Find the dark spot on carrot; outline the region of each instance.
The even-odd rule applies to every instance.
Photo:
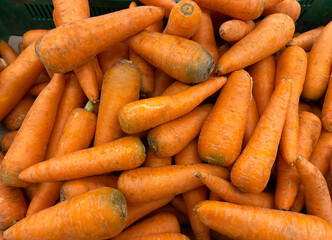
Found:
[[[126,201],[123,195],[120,191],[116,190],[114,190],[111,194],[111,201],[113,206],[118,209],[121,214],[122,217],[126,219],[127,217],[127,208]]]
[[[151,138],[149,138],[148,141],[149,141],[149,145],[153,151],[153,152],[157,154],[158,150],[158,148],[157,144],[155,140]]]
[[[191,16],[193,14],[194,10],[195,9],[193,5],[189,3],[185,3],[187,4],[183,4],[181,7],[181,12],[186,16]]]

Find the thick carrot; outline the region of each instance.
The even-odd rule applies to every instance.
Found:
[[[206,118],[212,109],[213,106],[210,104],[205,104],[195,108],[195,109],[185,115],[181,117],[171,121],[158,126],[150,130],[147,138],[149,146],[153,150],[155,154],[161,157],[171,157],[176,154],[183,150],[193,139],[197,137]]]
[[[112,188],[105,187],[90,191],[67,201],[58,204],[52,207],[38,213],[32,215],[19,222],[4,232],[4,237],[9,240],[14,239],[20,240],[21,239],[82,239],[106,239],[117,235],[124,229],[127,219],[127,207],[125,198],[120,191]]]
[[[243,206],[225,202],[205,201],[198,204],[195,209],[196,213],[201,221],[209,227],[229,237],[239,239],[253,239],[257,240],[270,239],[315,239],[320,240],[332,238],[332,227],[325,221],[317,217],[308,215],[290,212],[247,206]]]
[[[199,136],[198,149],[200,157],[207,162],[223,166],[229,166],[234,162],[241,152],[243,138],[245,131],[250,101],[252,80],[249,74],[245,70],[240,70],[232,73],[229,77],[228,81],[221,91],[212,111],[211,111],[203,125],[202,129]]]
[[[160,69],[156,69],[154,73],[154,89],[151,95],[151,97],[155,97],[159,96],[173,83],[174,79],[173,79],[161,70]]]
[[[228,42],[236,42],[240,40],[253,30],[255,28],[255,24],[252,20],[246,21],[239,20],[233,19],[235,20],[231,20],[227,21],[220,26],[219,30],[219,34],[221,38]]]
[[[23,52],[25,48],[23,42],[19,42],[18,47],[19,54]]]
[[[180,195],[175,196],[173,200],[172,200],[170,204],[180,212],[187,216],[188,214],[187,207],[183,197],[182,198],[182,194]]]
[[[251,98],[249,106],[247,119],[246,126],[243,138],[243,142],[242,147],[244,148],[247,144],[256,127],[259,120],[259,117],[255,100],[253,96],[251,96]]]
[[[113,240],[125,240],[130,239],[136,237],[145,236],[153,234],[172,233],[180,233],[180,227],[179,223],[177,219],[173,214],[166,212],[161,212],[134,225],[113,238]]]
[[[196,42],[200,44],[207,49],[213,58],[214,62],[217,63],[220,57],[218,51],[215,38],[213,25],[211,17],[210,10],[203,8],[201,10],[201,19],[199,27],[195,34],[193,35],[191,39]]]
[[[292,18],[294,22],[296,22],[300,15],[301,11],[301,5],[295,0],[283,0],[283,1],[263,11],[262,15],[265,16],[267,16],[276,13],[282,13],[287,15],[291,17]]]
[[[286,118],[291,92],[291,81],[287,79],[283,79],[279,83],[276,88],[266,109],[261,117],[253,134],[246,147],[237,160],[234,165],[231,172],[231,180],[234,185],[252,193],[259,193],[264,190],[270,177],[272,167],[275,161],[283,126]]]
[[[165,9],[165,17],[168,18],[172,9],[176,4],[174,0],[140,0],[143,4],[148,5],[157,6]]]
[[[13,142],[18,132],[19,131],[12,131],[14,132],[10,132],[4,135],[1,140],[1,148],[4,153],[6,153],[9,149]]]
[[[177,240],[191,240],[188,237],[180,233],[163,233],[161,234],[154,234],[142,236],[133,237],[128,239],[129,240],[157,240],[155,239],[162,240],[170,240],[168,239]]]
[[[276,4],[280,3],[280,2],[284,0],[265,0],[265,5],[264,9],[267,9]]]
[[[175,81],[160,95],[163,96],[171,96],[181,92],[191,87],[190,86],[190,85],[183,83],[179,81]]]
[[[33,104],[35,99],[30,95],[25,95],[14,108],[6,117],[4,120],[5,125],[8,130],[13,131],[18,130],[21,126],[29,110]]]
[[[148,148],[146,156],[146,160],[144,162],[142,166],[145,167],[159,167],[172,165],[172,157],[167,157],[165,158],[157,156],[151,149],[152,148]]]
[[[6,42],[2,40],[0,40],[0,55],[6,62],[9,65],[15,61],[18,55],[12,47]]]
[[[32,44],[39,38],[48,32],[49,30],[40,29],[36,29],[34,30],[30,30],[24,33],[22,37],[24,47],[26,48],[30,45]]]
[[[35,97],[39,95],[39,93],[49,84],[46,82],[39,82],[41,83],[37,83],[33,85],[31,89],[30,89],[28,93],[33,96]]]
[[[45,158],[46,160],[53,157],[59,142],[63,130],[68,117],[73,109],[82,107],[86,101],[85,95],[74,73],[70,73],[66,76],[68,77],[63,94],[60,101],[54,125],[50,138],[47,148]]]
[[[306,52],[310,51],[313,45],[324,28],[324,26],[323,26],[318,27],[318,28],[310,30],[299,35],[295,37],[293,37],[287,45],[293,46],[297,46],[302,47]]]
[[[222,75],[251,65],[267,57],[281,49],[292,37],[294,33],[295,27],[293,20],[288,15],[282,14],[272,14],[263,19],[262,21],[255,29],[242,39],[231,47],[220,59],[216,69],[217,73]]]
[[[228,178],[228,171],[224,168],[207,164],[197,164],[193,165],[175,165],[162,167],[146,168],[139,168],[123,172],[120,176],[118,182],[118,188],[125,196],[127,201],[131,203],[140,203],[147,202],[170,196],[173,196],[202,186],[202,183],[193,176],[196,171],[209,172],[224,178]]]
[[[150,25],[162,19],[164,15],[162,8],[152,7],[143,7],[145,6],[131,9],[127,9],[91,18],[85,19],[62,25],[50,31],[37,40],[35,48],[38,56],[44,64],[46,68],[56,72],[64,73],[74,69],[89,61],[98,53],[109,47],[114,43],[123,40],[128,37],[135,34]],[[82,29],[89,29],[89,31],[82,31]],[[126,21],[122,21],[118,19],[126,19]]]
[[[324,101],[321,114],[321,117],[324,129],[330,132],[332,131],[332,76],[331,74],[330,78]]]
[[[306,78],[303,89],[302,97],[314,101],[320,99],[324,94],[327,87],[331,68],[332,60],[331,56],[332,52],[332,21],[324,27],[324,28],[313,45],[309,55],[307,71]]]
[[[45,159],[46,149],[53,126],[56,116],[56,111],[61,98],[65,83],[65,77],[61,74],[55,74],[48,86],[42,92],[34,102],[27,115],[12,145],[8,151],[0,167],[0,173],[1,181],[7,185],[18,187],[25,187],[30,184],[19,179],[18,176],[21,171]]]
[[[70,153],[63,156],[48,160],[35,165],[27,169],[20,174],[20,179],[31,182],[59,181],[68,180],[107,173],[114,171],[128,170],[139,166],[145,161],[145,148],[139,138],[135,137],[126,137],[95,147]]]
[[[139,99],[140,74],[137,66],[125,60],[121,60],[112,65],[112,66],[105,74],[102,89],[98,115],[96,133],[94,141],[94,146],[96,146],[115,140],[125,135],[121,129],[118,119],[118,113],[120,108],[124,105]],[[125,93],[122,89],[126,89]]]
[[[34,183],[29,186],[25,188],[22,188],[23,193],[27,201],[27,203],[30,203],[31,201],[35,195],[37,191],[40,184],[38,183]]]
[[[213,78],[203,83],[191,87],[183,91],[172,96],[164,96],[146,99],[141,100],[129,103],[120,108],[118,115],[121,128],[124,132],[131,134],[141,132],[178,118],[193,110],[197,106],[206,98],[211,95],[223,86],[227,80],[224,76],[219,78]]]
[[[18,104],[20,100],[28,91],[34,83],[40,74],[43,68],[43,65],[36,55],[33,44],[27,48],[26,48],[24,52],[18,56],[16,60],[2,71],[0,75],[0,106],[1,104],[0,113],[0,121]]]

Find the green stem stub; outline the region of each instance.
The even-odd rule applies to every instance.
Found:
[[[88,101],[87,104],[86,104],[84,109],[88,111],[93,112],[95,107],[93,103],[90,101]]]

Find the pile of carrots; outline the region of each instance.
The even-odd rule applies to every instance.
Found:
[[[1,140],[0,167],[0,239],[14,240],[63,239],[115,240],[190,239],[204,240],[215,239],[332,239],[332,72],[332,22],[303,33],[295,33],[295,23],[302,9],[296,0],[245,0],[241,1],[213,0],[140,0],[144,7],[133,1],[127,9],[91,18],[88,0],[53,0],[55,28],[50,30],[37,29],[26,32],[19,46],[19,55],[4,41],[0,41],[0,119],[9,131]]]

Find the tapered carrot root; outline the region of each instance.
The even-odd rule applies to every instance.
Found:
[[[155,97],[159,96],[173,83],[174,79],[173,79],[161,70],[160,69],[156,69],[154,73],[154,89],[151,95],[151,97]]]
[[[1,140],[1,148],[4,153],[6,153],[9,149],[13,142],[18,132],[19,131],[14,131],[9,133],[8,133],[3,136]]]
[[[6,62],[9,65],[15,61],[18,55],[17,54],[15,51],[9,44],[2,40],[0,40],[0,55]]]
[[[185,83],[199,83],[207,80],[214,67],[214,62],[210,53],[202,46],[198,43],[175,36],[155,32],[143,31],[127,39],[128,46],[148,62],[158,68],[164,71],[165,73],[174,78]],[[164,51],[164,49],[169,49],[169,51]],[[177,57],[181,55],[181,58]]]
[[[253,134],[246,147],[233,166],[231,173],[231,180],[234,185],[252,193],[259,193],[263,191],[267,184],[270,177],[272,167],[275,161],[283,126],[286,118],[291,91],[291,81],[283,78],[277,86],[266,109],[261,117]]]
[[[281,211],[269,209],[265,209],[256,207],[244,206],[223,202],[205,201],[200,203],[196,206],[195,210],[201,221],[209,227],[216,231],[232,238],[243,239],[254,239],[259,240],[275,238],[276,239],[330,239],[332,236],[332,227],[325,221],[318,217],[302,214],[285,211]],[[278,227],[275,226],[276,222],[278,222]]]
[[[38,29],[34,29],[36,30],[31,30],[24,33],[22,37],[24,47],[27,48],[28,46],[32,44],[39,38],[48,32],[50,30]]]
[[[240,70],[230,74],[228,81],[221,91],[215,105],[204,123],[201,131],[199,137],[198,149],[200,157],[207,162],[223,166],[229,166],[234,162],[241,152],[243,138],[246,125],[251,93],[251,77],[245,70]]]
[[[170,13],[172,9],[176,4],[177,3],[173,0],[140,0],[143,4],[148,5],[157,6],[165,9],[165,17],[168,18]]]
[[[146,99],[141,100],[126,104],[119,110],[118,115],[121,128],[124,132],[131,134],[141,132],[177,118],[184,115],[192,110],[202,102],[206,98],[211,95],[223,86],[226,81],[225,77],[211,79],[208,81],[189,88],[173,96],[165,96]]]
[[[257,27],[245,37],[231,47],[220,59],[216,68],[217,73],[221,75],[249,66],[265,58],[281,49],[287,42],[289,42],[293,35],[295,30],[295,26],[293,20],[288,16],[284,14],[272,14],[263,19]],[[259,42],[262,38],[264,35],[264,42]]]
[[[130,238],[132,240],[157,240],[155,239],[162,240],[170,240],[168,239],[177,240],[191,240],[188,237],[182,234],[178,233],[165,233],[161,234],[154,234],[143,236],[141,236]]]
[[[90,191],[77,197],[59,204],[43,211],[30,216],[26,218],[7,230],[4,234],[5,239],[11,240],[12,239],[45,239],[49,238],[56,239],[106,239],[117,235],[124,229],[127,218],[127,210],[126,201],[121,192],[115,189],[106,187]],[[69,212],[72,214],[64,214]],[[52,231],[52,236],[49,235]]]
[[[253,30],[255,27],[255,23],[252,21],[231,20],[222,24],[219,29],[219,34],[221,38],[228,42],[236,42],[240,40]]]
[[[265,16],[267,16],[276,13],[281,13],[285,14],[289,16],[293,19],[294,22],[296,22],[300,15],[301,9],[301,5],[295,0],[283,0],[283,1],[263,11],[262,15]]]
[[[185,84],[183,83],[178,81],[174,81],[161,95],[162,96],[171,96],[181,92],[191,87],[189,86],[191,85]]]
[[[33,85],[31,89],[30,89],[28,93],[33,96],[37,97],[42,90],[49,84],[45,82],[40,82],[42,83],[37,83]]]
[[[294,46],[298,46],[302,48],[306,51],[310,51],[313,45],[324,28],[324,26],[320,26],[322,27],[319,27],[303,33],[296,37],[292,38],[292,40],[286,45]]]
[[[209,164],[196,164],[194,165],[181,165],[169,166],[154,168],[139,168],[123,172],[120,176],[118,182],[118,188],[125,196],[128,202],[136,203],[141,203],[183,193],[201,186],[203,184],[193,176],[196,171],[209,172],[224,178],[228,178],[228,171],[222,167],[207,165]],[[138,179],[137,176],[141,176]]]
[[[321,115],[323,125],[325,130],[329,131],[330,133],[332,130],[332,76],[330,76],[329,84],[327,89],[326,93],[322,110]]]
[[[247,120],[245,131],[243,138],[243,145],[242,143],[243,148],[246,146],[249,141],[249,140],[255,129],[259,120],[259,117],[255,100],[253,96],[251,96],[250,104],[249,106]]]
[[[172,157],[165,157],[167,158],[160,157],[155,154],[151,148],[148,148],[146,156],[146,160],[144,162],[142,166],[145,167],[159,167],[172,165]]]

